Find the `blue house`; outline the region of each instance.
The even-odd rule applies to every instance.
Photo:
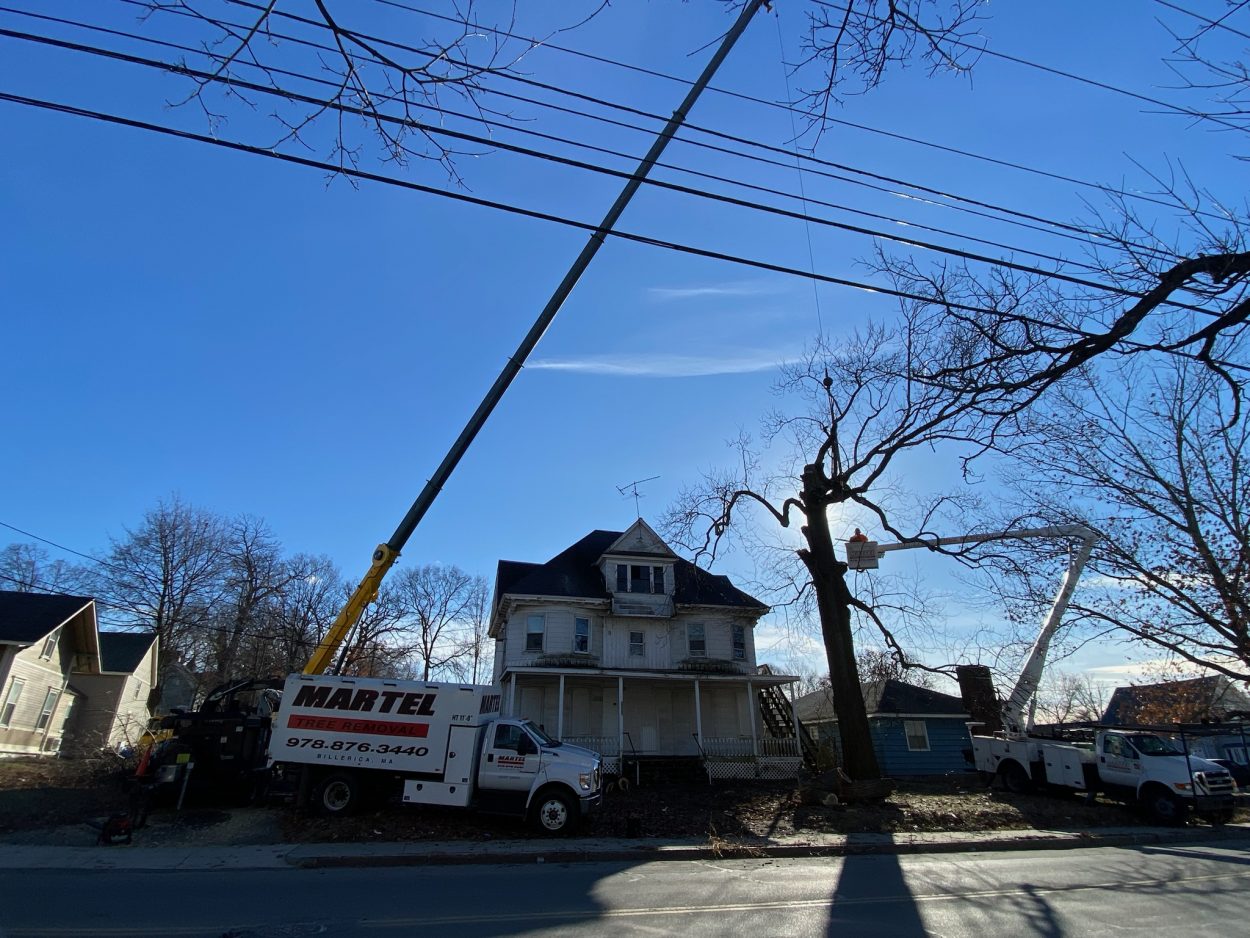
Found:
[[[862,686],[875,751],[883,775],[894,777],[950,774],[971,771],[963,753],[971,746],[966,722],[971,719],[960,698],[891,679],[868,682]],[[819,743],[830,742],[841,753],[831,691],[824,688],[798,698],[796,707],[799,720],[812,731]]]

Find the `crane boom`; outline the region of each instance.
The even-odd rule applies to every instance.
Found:
[[[499,375],[434,473],[425,485],[390,539],[376,548],[370,568],[353,592],[304,667],[304,674],[322,674],[327,670],[336,652],[367,607],[376,597],[382,581],[439,492],[575,286],[636,192],[698,98],[756,13],[769,0],[750,0],[680,104],[661,130],[599,225],[594,231],[513,355],[508,359]]]

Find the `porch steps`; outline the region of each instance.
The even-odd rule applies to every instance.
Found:
[[[797,727],[800,747],[805,767],[815,769],[817,765],[817,745],[809,730],[794,716],[792,704],[778,687],[770,686],[760,688],[759,695],[760,712],[764,727],[769,735],[775,738],[789,738]],[[771,673],[766,665],[761,665],[758,669],[760,673]]]

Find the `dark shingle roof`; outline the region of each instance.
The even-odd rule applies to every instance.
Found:
[[[960,698],[892,679],[866,682],[861,685],[867,711],[870,716],[887,716],[891,714],[920,714],[938,716],[967,716],[967,712]],[[809,722],[836,720],[830,688],[823,688],[798,698],[796,704],[799,720]]]
[[[607,599],[609,595],[597,565],[600,558],[622,536],[622,532],[595,530],[542,565],[510,561],[500,561],[497,572],[497,592],[499,596],[507,594]],[[680,558],[675,561],[675,586],[674,601],[678,604],[714,605],[766,609],[765,604],[732,585],[727,577],[711,574]]]
[[[99,632],[101,670],[106,672],[123,673],[133,673],[156,639],[155,632],[138,632],[134,633],[114,632]]]
[[[0,641],[33,644],[61,625],[91,602],[90,598],[77,596],[45,594],[11,591],[0,591]]]
[[[1224,676],[1210,676],[1186,680],[1163,682],[1154,684],[1119,687],[1114,691],[1101,720],[1105,724],[1121,724],[1135,719],[1135,712],[1144,705],[1150,704],[1165,708],[1170,704],[1180,705],[1184,710],[1205,711],[1206,718],[1217,719],[1231,713],[1250,711],[1250,697]]]

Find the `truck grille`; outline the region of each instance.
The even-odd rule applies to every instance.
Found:
[[[1230,795],[1234,793],[1235,786],[1231,775],[1225,771],[1197,772],[1194,776],[1196,784],[1208,794],[1217,795]]]

